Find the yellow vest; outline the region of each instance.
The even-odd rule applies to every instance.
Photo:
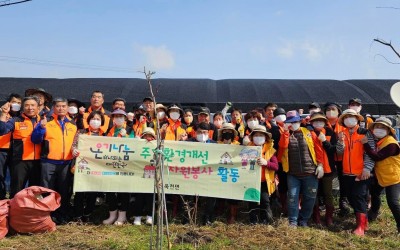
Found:
[[[301,127],[300,128],[301,130],[308,146],[312,159],[315,165],[317,164],[315,151],[314,149],[314,145],[311,133],[307,128]],[[286,148],[282,156],[282,166],[284,171],[287,172],[289,171],[289,165],[288,152],[288,148]]]
[[[268,169],[266,167],[264,168],[265,172],[265,180],[267,184],[268,190],[269,195],[270,195],[275,192],[276,188],[275,181],[275,171]],[[270,142],[265,143],[262,149],[262,153],[267,161],[274,155],[276,151],[273,147],[273,140],[268,141]],[[256,145],[252,142],[247,145],[249,146],[254,146]]]
[[[385,159],[380,161],[376,161],[375,166],[375,172],[378,182],[380,186],[385,187],[396,184],[400,183],[400,154],[388,157]],[[390,144],[395,144],[399,146],[397,141],[391,136],[386,136],[378,142],[378,151]]]

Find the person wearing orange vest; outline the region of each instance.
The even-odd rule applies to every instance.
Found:
[[[281,158],[283,169],[287,173],[288,189],[288,217],[290,226],[298,226],[307,227],[308,220],[310,219],[316,199],[318,186],[318,179],[322,178],[324,174],[323,165],[323,150],[320,146],[317,139],[307,128],[301,127],[301,118],[297,111],[293,110],[287,112],[285,123],[285,131],[281,136],[279,144],[279,151],[283,150]],[[299,199],[300,193],[302,193],[301,209],[299,212]]]
[[[35,96],[29,96],[24,98],[22,102],[23,112],[21,115],[7,120],[7,116],[10,111],[11,104],[8,102],[1,107],[2,112],[0,118],[0,135],[4,135],[12,132],[12,137],[11,148],[12,158],[10,162],[10,174],[11,178],[10,187],[10,198],[13,198],[15,194],[22,190],[26,185],[28,181],[30,186],[40,185],[40,159],[41,147],[32,143],[31,136],[33,129],[40,120],[39,111],[39,99]]]
[[[190,109],[185,109],[184,112],[184,118],[183,116],[184,124],[187,126],[186,131],[189,139],[190,138],[195,136],[195,132],[194,128],[195,124],[193,117],[193,111]]]
[[[344,127],[337,122],[339,117],[342,112],[342,106],[335,102],[326,102],[323,107],[323,111],[325,115],[328,120],[328,126],[334,131],[337,139],[338,134],[344,130]],[[343,173],[342,156],[335,153],[335,166],[336,166],[339,183],[339,190],[340,194],[339,199],[339,215],[343,216],[350,213],[350,206],[346,195],[343,188],[340,188],[344,185],[343,182]]]
[[[242,111],[241,110],[237,108],[233,108],[231,112],[231,122],[235,127],[236,131],[238,132],[238,136],[237,140],[240,142],[242,142],[245,135],[245,125],[243,119]]]
[[[271,129],[272,126],[274,122],[274,111],[278,108],[277,104],[273,103],[267,103],[264,108],[265,116],[265,125],[267,129]]]
[[[90,126],[87,122],[87,118],[92,111],[96,110],[100,110],[104,115],[105,120],[103,126],[102,124],[101,129],[106,132],[108,128],[111,127],[109,115],[110,113],[109,111],[104,109],[103,107],[104,99],[104,95],[101,91],[97,90],[96,90],[92,92],[90,103],[90,107],[86,109],[82,106],[83,107],[79,107],[79,113],[82,120],[83,127],[79,127],[78,129],[88,128]]]
[[[256,110],[252,110],[248,112],[247,112],[244,118],[246,124],[244,134],[243,140],[238,139],[240,140],[238,141],[242,143],[241,144],[245,146],[249,144],[250,142],[249,136],[255,126],[261,125],[261,114]]]
[[[183,110],[175,104],[172,104],[168,109],[168,123],[164,123],[162,126],[160,130],[161,136],[164,140],[168,140],[177,141],[180,139],[182,134],[186,134],[186,127],[181,121],[181,117],[183,117]]]
[[[283,157],[278,154],[283,154],[283,151],[279,151],[279,143],[281,135],[284,133],[284,123],[286,119],[286,111],[282,108],[278,107],[278,108],[274,110],[274,121],[270,131],[272,135],[274,142],[274,147],[277,152],[277,158],[280,159]],[[279,168],[277,172],[279,183],[278,185],[279,201],[281,205],[281,211],[283,215],[287,215],[287,193],[288,189],[287,184],[287,173],[283,169],[282,163],[278,159]]]
[[[324,149],[323,154],[323,160],[324,176],[319,181],[319,188],[322,192],[326,207],[325,220],[327,226],[331,226],[333,223],[334,203],[333,199],[332,186],[333,179],[336,174],[335,158],[336,150],[337,137],[333,130],[327,125],[328,121],[324,114],[320,112],[314,112],[311,116],[309,121],[312,127],[311,133],[313,137],[317,137],[319,141],[317,143]],[[319,209],[318,198],[315,205],[314,204],[313,219],[316,224],[320,224],[320,213]]]
[[[5,199],[6,197],[6,181],[5,181],[10,158],[10,150],[11,136],[11,132],[7,133],[7,134],[0,136],[0,200]],[[20,111],[22,98],[19,94],[11,93],[7,99],[11,106],[10,111],[6,118],[7,122],[10,118],[20,116]]]
[[[363,137],[362,142],[367,153],[375,162],[375,173],[378,183],[379,184],[374,186],[376,189],[376,193],[381,194],[384,188],[388,205],[395,219],[398,231],[400,234],[400,202],[399,204],[400,196],[400,147],[396,139],[396,132],[392,126],[392,122],[386,117],[380,117],[373,123],[369,127],[377,141],[375,150],[368,143],[368,137]],[[376,213],[379,213],[380,204],[378,204]]]
[[[354,210],[356,217],[357,226],[353,233],[359,236],[363,236],[368,224],[367,215],[367,197],[369,180],[374,164],[370,157],[365,152],[361,140],[366,134],[370,134],[367,129],[359,127],[359,124],[364,118],[353,109],[346,109],[338,119],[338,123],[346,127],[338,136],[337,151],[338,154],[343,156],[343,185],[342,187],[347,194],[351,205]]]
[[[253,129],[250,135],[250,142],[247,146],[258,146],[262,147],[262,155],[257,157],[257,163],[261,168],[261,198],[259,204],[253,202],[249,202],[250,217],[249,219],[251,224],[257,224],[257,218],[260,219],[259,223],[265,224],[269,224],[273,222],[273,216],[271,208],[270,197],[275,191],[275,173],[278,169],[278,163],[277,159],[275,155],[276,150],[273,147],[273,142],[271,133],[267,132],[266,128],[262,125],[256,125]]]
[[[70,218],[69,210],[70,206],[71,188],[71,181],[72,175],[70,170],[72,166],[73,157],[72,150],[72,146],[77,132],[77,128],[74,122],[67,116],[68,112],[68,101],[64,98],[55,98],[53,101],[53,114],[51,118],[44,117],[36,127],[32,133],[31,138],[32,142],[37,145],[41,145],[41,186],[57,191],[61,196],[61,206],[51,215],[56,224],[64,224],[68,222]]]

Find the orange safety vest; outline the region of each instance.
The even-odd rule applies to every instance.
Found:
[[[174,122],[172,119],[168,118],[168,126],[166,130],[165,137],[164,139],[167,140],[171,140],[175,141],[178,140],[179,136],[180,135],[186,133],[186,131],[181,125],[181,121],[178,120]],[[212,137],[209,138],[212,139]]]
[[[27,117],[24,113],[19,116],[14,118],[14,130],[12,133],[13,143],[12,141],[13,155],[13,159],[24,160],[40,160],[41,146],[40,144],[33,144],[31,140],[31,135],[35,127],[40,120],[40,116],[38,114],[36,117],[37,120],[35,124],[32,124],[31,118]]]
[[[343,164],[343,173],[349,175],[359,175],[362,173],[364,166],[364,162],[363,158],[364,154],[364,149],[361,140],[365,135],[363,134],[359,134],[358,131],[359,125],[355,125],[357,126],[353,128],[355,130],[351,136],[348,128],[345,128],[343,132],[345,137],[344,140]]]
[[[341,125],[337,122],[336,121],[335,128],[333,129],[331,124],[328,121],[328,126],[334,131],[337,137],[339,136],[337,135],[345,129],[345,127]],[[343,156],[341,155],[335,154],[335,161],[341,161],[343,160]]]
[[[57,115],[53,114],[49,120],[46,125],[46,130],[43,143],[42,144],[42,150],[41,157],[46,159],[53,160],[69,160],[73,159],[71,150],[74,139],[77,131],[77,127],[73,122],[64,120],[64,130],[63,130],[59,121]]]
[[[10,132],[4,135],[0,136],[0,149],[4,150],[2,151],[9,149],[10,147],[11,136],[12,132],[10,130]],[[7,114],[6,121],[7,121],[11,118],[9,114]]]
[[[100,112],[101,111],[103,113],[104,117],[104,124],[100,127],[102,131],[107,131],[108,127],[109,129],[110,118],[105,112],[104,108],[101,108]],[[83,124],[84,128],[88,128],[89,126],[89,124],[87,122],[87,118],[93,110],[92,111],[92,107],[89,107],[85,113],[83,115]]]
[[[319,141],[314,141],[314,143],[318,143],[321,148],[323,149],[322,154],[322,161],[324,172],[325,173],[327,174],[332,172],[330,167],[329,160],[327,153],[323,148],[323,144],[322,142],[318,140]],[[320,132],[321,134],[322,132],[325,136],[326,135],[326,131],[324,127]],[[329,142],[330,142],[331,136],[326,136],[326,140]],[[310,132],[314,135],[312,136],[318,137],[315,132],[316,131],[312,131]]]

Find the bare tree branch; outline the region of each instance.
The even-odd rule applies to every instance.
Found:
[[[400,58],[400,53],[397,51],[396,50],[392,45],[391,42],[387,42],[381,39],[377,38],[372,40],[379,43],[380,43],[386,46],[389,46],[398,57]]]
[[[392,64],[400,64],[400,63],[397,63],[389,61],[386,57],[380,54],[376,54],[374,57],[374,61],[376,57],[379,56],[381,57],[389,63]]]

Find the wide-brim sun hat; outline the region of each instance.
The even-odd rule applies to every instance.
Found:
[[[122,109],[115,109],[111,114],[111,116],[116,115],[122,115],[127,116],[126,112]]]
[[[301,118],[299,114],[296,110],[291,110],[286,113],[286,119],[284,123],[289,123],[300,122],[301,120]]]
[[[396,135],[396,131],[395,130],[392,126],[392,124],[391,120],[386,117],[380,117],[376,119],[375,122],[374,122],[369,125],[369,129],[372,130],[374,129],[375,125],[379,124],[383,125],[389,129],[391,135],[394,136]]]
[[[147,127],[143,129],[141,136],[141,138],[145,135],[147,135],[145,134],[152,135],[155,139],[156,137],[156,136],[153,128]]]
[[[234,125],[230,123],[223,123],[222,127],[219,129],[218,130],[218,140],[221,140],[222,136],[222,131],[225,130],[232,130],[234,134],[235,137],[238,136],[238,132],[236,130]]]
[[[320,112],[315,112],[317,113],[313,113],[311,116],[309,121],[311,122],[317,120],[324,120],[325,123],[329,122],[328,121],[324,114]]]
[[[45,96],[45,100],[49,103],[51,103],[53,98],[52,95],[47,92],[42,88],[33,88],[25,90],[25,94],[26,98],[28,96],[36,95],[34,94],[39,93]]]
[[[272,134],[268,132],[265,126],[261,125],[256,125],[258,126],[255,126],[249,136],[251,137],[252,136],[257,132],[260,132],[266,134],[268,136],[269,140],[272,139]]]
[[[159,109],[163,109],[166,114],[168,112],[168,108],[162,104],[161,103],[157,103],[155,107],[155,110]]]
[[[363,121],[364,119],[364,117],[356,112],[355,110],[351,109],[346,109],[346,111],[345,109],[341,115],[340,115],[338,119],[338,123],[342,126],[344,126],[344,119],[347,117],[351,116],[355,116],[358,120],[359,121]]]

